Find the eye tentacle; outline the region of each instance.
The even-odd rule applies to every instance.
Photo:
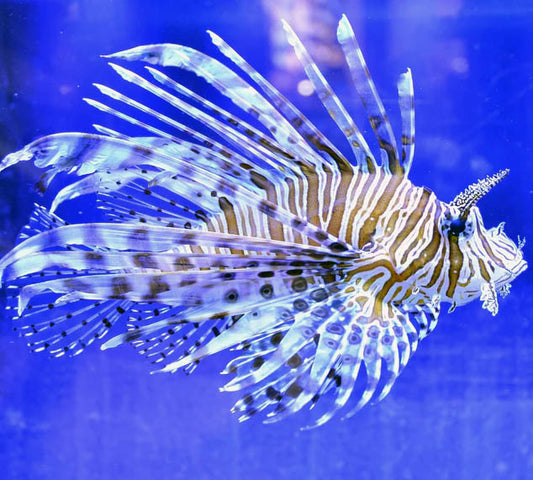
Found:
[[[460,216],[461,219],[466,219],[471,208],[485,195],[496,185],[508,175],[510,169],[505,169],[486,177],[469,186],[462,192],[454,198],[450,205],[458,207],[461,213]]]

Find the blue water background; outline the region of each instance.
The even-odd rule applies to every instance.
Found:
[[[226,380],[218,375],[229,356],[224,354],[204,362],[193,375],[149,375],[150,366],[129,346],[103,352],[96,347],[75,358],[54,359],[30,353],[5,320],[0,327],[0,478],[8,480],[31,479],[313,479],[533,479],[533,337],[530,318],[533,310],[532,268],[514,282],[511,295],[502,301],[499,315],[493,318],[477,301],[450,314],[443,313],[437,331],[424,341],[384,402],[367,408],[350,421],[335,420],[311,432],[300,432],[298,418],[266,426],[254,420],[241,424],[228,412],[237,396],[216,391]],[[530,241],[525,248],[526,259],[533,262],[533,6],[530,1],[474,0],[351,1],[330,3],[333,16],[348,13],[396,129],[399,123],[395,86],[397,76],[409,65],[414,74],[417,118],[417,146],[411,179],[434,190],[439,198],[448,201],[471,182],[500,168],[511,167],[511,175],[479,204],[487,227],[505,221],[509,236],[523,235]],[[41,135],[64,131],[91,131],[93,121],[120,126],[81,101],[85,95],[100,98],[90,83],[100,82],[120,89],[124,85],[98,55],[142,44],[164,42],[182,43],[216,55],[205,30],[209,28],[222,36],[268,78],[280,78],[272,61],[271,23],[262,2],[249,0],[189,1],[92,0],[88,1],[0,1],[0,155],[8,154]],[[28,165],[4,171],[0,177],[0,249],[7,252],[30,213],[34,201],[44,202],[31,190],[39,173]],[[340,146],[343,141],[317,99],[300,97],[294,88],[284,85],[282,90]],[[372,135],[344,68],[325,68],[333,84],[368,135]],[[202,81],[186,76],[203,96],[219,99]],[[70,214],[90,215],[91,203],[77,206]],[[293,85],[304,77],[299,71],[290,74]]]

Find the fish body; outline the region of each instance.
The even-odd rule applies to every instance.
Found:
[[[317,406],[316,426],[324,423],[341,410],[348,418],[370,401],[384,399],[421,340],[436,327],[442,302],[457,306],[479,298],[492,315],[498,312],[497,294],[507,295],[510,282],[526,268],[521,249],[504,234],[503,225],[486,230],[476,203],[509,173],[506,169],[477,182],[447,204],[428,189],[413,185],[408,177],[414,154],[414,110],[411,71],[401,74],[398,84],[402,129],[400,149],[348,20],[342,17],[336,34],[380,148],[377,159],[361,132],[290,26],[284,25],[289,40],[319,98],[349,142],[354,158],[348,159],[280,93],[218,36],[209,31],[214,44],[251,82],[217,60],[191,48],[172,44],[147,45],[111,55],[112,61],[141,61],[161,67],[176,67],[194,72],[231,100],[249,120],[240,118],[193,92],[162,71],[148,65],[149,79],[112,62],[111,67],[125,80],[153,94],[211,130],[212,137],[106,86],[95,85],[110,103],[86,98],[89,105],[142,129],[148,136],[132,137],[96,124],[97,134],[61,133],[40,138],[2,160],[0,169],[29,160],[45,171],[37,187],[44,192],[59,172],[80,177],[59,191],[49,208],[37,206],[15,247],[0,260],[3,281],[10,293],[10,311],[17,329],[28,338],[31,348],[57,356],[77,354],[112,330],[102,349],[130,343],[163,371],[193,370],[201,359],[232,347],[241,351],[222,372],[234,376],[223,389],[245,391],[233,409],[242,421],[261,412],[274,422],[307,406]],[[96,195],[106,222],[69,224],[54,213],[65,203],[89,194]]]

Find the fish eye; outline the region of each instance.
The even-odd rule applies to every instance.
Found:
[[[466,220],[460,218],[456,218],[451,220],[449,226],[449,233],[452,235],[457,236],[466,230]]]
[[[460,216],[449,213],[443,218],[442,229],[443,233],[445,233],[450,237],[459,237],[467,239],[470,238],[473,232],[473,223],[468,217],[464,218]]]

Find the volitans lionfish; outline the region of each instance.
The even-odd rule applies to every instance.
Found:
[[[145,77],[114,63],[109,63],[119,76],[192,118],[214,134],[209,136],[111,88],[95,84],[110,103],[85,98],[89,104],[147,132],[145,137],[132,137],[97,124],[97,134],[61,133],[40,138],[2,161],[1,168],[29,160],[45,171],[37,186],[44,191],[59,172],[82,177],[59,190],[49,209],[37,206],[28,225],[22,231],[18,243],[0,262],[16,330],[28,338],[31,349],[57,355],[76,355],[115,326],[115,334],[101,345],[102,350],[129,342],[165,372],[190,371],[205,357],[233,347],[240,351],[223,372],[234,376],[221,390],[244,392],[234,409],[241,421],[261,412],[268,422],[278,420],[307,406],[317,406],[315,425],[324,423],[340,410],[348,418],[370,401],[384,398],[422,339],[437,326],[441,302],[456,307],[478,298],[493,315],[498,311],[497,294],[508,294],[510,282],[527,267],[521,252],[523,242],[514,243],[503,233],[503,225],[486,230],[476,203],[509,172],[505,169],[468,187],[450,203],[441,202],[428,188],[414,186],[408,179],[414,153],[414,109],[411,70],[399,76],[398,91],[401,120],[401,152],[348,20],[341,18],[336,35],[381,151],[377,160],[361,132],[292,29],[284,23],[288,39],[322,103],[348,141],[354,156],[350,161],[299,110],[221,38],[209,31],[212,41],[234,68],[191,48],[170,43],[142,46],[107,56],[113,61],[134,61],[192,71],[233,102],[248,117],[246,121],[197,94],[157,68],[147,65]],[[69,224],[54,213],[61,204],[89,194],[95,194],[106,222]]]

